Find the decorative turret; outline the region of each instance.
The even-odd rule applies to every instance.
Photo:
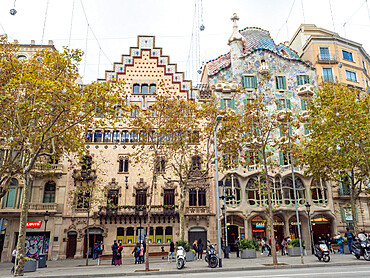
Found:
[[[233,32],[228,41],[228,44],[230,47],[231,64],[233,75],[237,75],[237,69],[240,64],[240,62],[239,58],[242,56],[243,52],[244,37],[239,33],[238,28],[237,22],[239,18],[235,12],[231,18],[231,20],[234,24],[233,25]]]

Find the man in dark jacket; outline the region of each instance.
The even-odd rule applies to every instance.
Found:
[[[351,243],[353,242],[354,238],[353,233],[349,230],[348,226],[346,229],[345,236],[347,238],[347,242],[349,250],[349,251],[352,255]]]
[[[167,256],[171,256],[172,254],[172,259],[174,259],[174,256],[175,246],[173,241],[171,241],[170,246],[170,254]]]
[[[118,248],[118,245],[116,240],[114,240],[114,244],[112,246],[112,265],[115,265],[115,261]]]

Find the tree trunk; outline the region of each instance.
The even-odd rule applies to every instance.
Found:
[[[276,265],[278,264],[277,258],[276,247],[275,237],[274,230],[273,211],[271,193],[271,187],[269,178],[268,173],[266,157],[265,150],[263,150],[262,155],[263,153],[264,167],[265,176],[266,181],[266,185],[268,201],[268,208],[267,225],[269,232],[269,236],[271,240],[271,251],[273,260],[273,264]]]
[[[22,198],[23,198],[22,203],[22,207],[20,216],[19,231],[17,246],[16,262],[14,276],[23,276],[24,266],[25,260],[25,246],[26,228],[28,213],[29,202],[30,196],[31,176],[29,172],[25,172],[24,175],[24,188]]]
[[[89,204],[88,212],[87,214],[87,218],[86,235],[86,266],[88,266],[89,252],[89,221],[90,211],[91,207],[90,209],[91,204]]]
[[[153,172],[153,177],[150,191],[149,198],[148,209],[147,214],[148,218],[147,223],[147,234],[145,238],[146,250],[144,251],[146,251],[144,255],[145,257],[145,271],[150,271],[149,258],[149,241],[151,222],[151,209],[154,191],[154,185],[156,181],[157,178],[155,172],[155,166]]]
[[[183,241],[185,237],[185,232],[184,213],[185,207],[184,209],[185,203],[185,185],[181,183],[180,186],[181,190],[179,208],[179,218],[180,226],[179,224],[180,234],[180,240],[182,240]]]
[[[358,196],[358,195],[356,192],[354,184],[354,178],[352,174],[351,179],[351,181],[350,196],[351,211],[352,215],[353,223],[353,227],[355,235],[359,234],[358,233],[358,227],[356,209],[356,200]]]

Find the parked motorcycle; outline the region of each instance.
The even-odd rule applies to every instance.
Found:
[[[323,260],[325,262],[329,262],[330,260],[330,255],[329,249],[325,242],[326,241],[319,241],[319,244],[317,245],[315,245],[315,255],[318,259],[319,261]]]
[[[216,252],[215,247],[216,244],[212,244],[208,241],[210,244],[208,245],[208,249],[206,251],[205,261],[207,262],[209,267],[213,268],[217,267],[218,263],[218,260]]]
[[[351,245],[352,251],[354,252],[352,252],[357,259],[361,259],[360,258],[362,255],[366,261],[370,261],[370,243],[367,237],[363,234],[359,234],[358,237],[358,241],[353,241]]]
[[[184,268],[186,261],[186,253],[183,247],[182,246],[178,246],[177,248],[176,257],[176,261],[177,269],[181,269]]]

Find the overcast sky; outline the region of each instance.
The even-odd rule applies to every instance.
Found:
[[[362,44],[366,50],[370,54],[370,12],[366,0],[204,0],[55,0],[16,0],[15,7],[17,14],[13,16],[8,11],[14,7],[14,0],[0,0],[0,33],[6,32],[11,40],[17,39],[21,43],[29,43],[32,39],[39,43],[53,40],[58,50],[62,50],[62,45],[81,49],[86,52],[86,60],[81,63],[80,70],[84,83],[104,77],[104,70],[112,70],[112,62],[121,62],[121,54],[129,54],[129,47],[137,45],[137,35],[156,35],[156,46],[164,48],[162,54],[170,56],[170,62],[178,64],[178,71],[193,72],[186,75],[186,79],[192,79],[195,86],[199,62],[213,59],[229,51],[227,41],[232,31],[232,23],[229,19],[235,11],[240,18],[238,25],[240,29],[247,27],[258,27],[268,30],[277,44],[290,39],[301,23],[313,23],[320,27],[338,32],[342,36]],[[193,20],[204,23],[205,31],[193,32]],[[87,22],[82,7],[82,1],[90,28],[87,33]],[[199,8],[194,17],[196,4]],[[91,29],[98,38],[97,43]],[[199,44],[195,38],[200,35]],[[189,59],[194,62],[190,68]],[[102,50],[99,51],[98,41]],[[195,54],[200,53],[200,58]],[[73,19],[71,25],[72,11]]]

